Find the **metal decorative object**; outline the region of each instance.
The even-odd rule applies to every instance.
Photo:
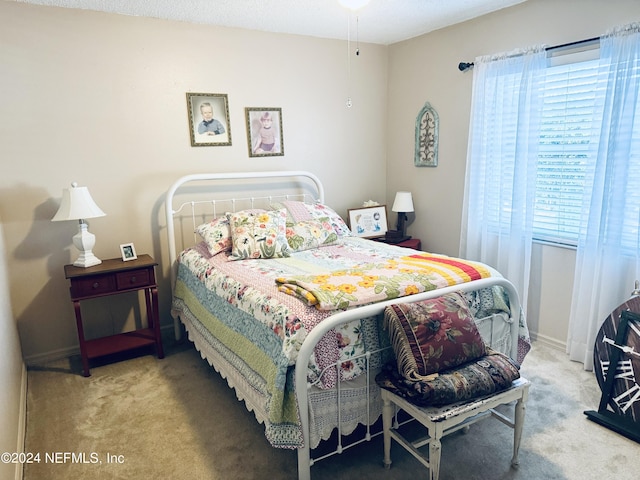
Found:
[[[436,167],[438,163],[438,135],[439,121],[438,114],[428,101],[427,101],[416,118],[415,139],[415,166],[420,167],[426,166],[429,167]]]

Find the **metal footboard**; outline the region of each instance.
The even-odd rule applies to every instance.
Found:
[[[295,368],[295,384],[304,442],[304,446],[298,450],[298,480],[311,480],[311,466],[319,460],[343,451],[345,447],[340,444],[340,435],[338,442],[338,447],[335,451],[320,458],[312,459],[310,445],[309,405],[307,378],[307,370],[311,356],[318,341],[330,330],[352,321],[383,314],[384,310],[388,305],[400,303],[411,303],[432,298],[436,298],[449,293],[460,291],[468,292],[497,285],[503,287],[507,293],[509,298],[511,324],[511,352],[506,352],[513,358],[517,358],[518,346],[518,332],[521,307],[517,292],[512,283],[501,277],[492,277],[409,296],[360,307],[356,309],[342,311],[322,321],[307,336],[299,352]],[[364,438],[351,446],[370,440],[371,436],[369,428]],[[338,432],[342,428],[338,424]]]

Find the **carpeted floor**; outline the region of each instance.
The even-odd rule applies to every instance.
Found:
[[[92,377],[83,378],[78,358],[30,368],[28,374],[27,430],[25,451],[39,455],[40,462],[25,465],[24,480],[129,479],[221,480],[258,479],[296,479],[296,452],[271,448],[263,435],[263,429],[238,401],[223,379],[209,366],[189,344],[166,346],[167,356],[161,361],[149,355],[92,368]],[[597,408],[600,394],[594,376],[566,358],[563,353],[535,343],[522,368],[522,374],[532,382],[520,455],[520,468],[514,471],[509,465],[512,451],[512,430],[492,419],[473,425],[468,433],[456,432],[443,440],[441,480],[543,480],[637,479],[639,475],[640,445],[588,420],[582,411]],[[382,436],[331,459],[318,462],[312,469],[312,479],[428,479],[428,471],[411,456],[396,445],[392,447],[392,469],[382,468]]]

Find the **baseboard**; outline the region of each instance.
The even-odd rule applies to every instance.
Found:
[[[25,448],[27,413],[27,369],[25,364],[23,361],[22,368],[20,394],[20,406],[18,422],[18,434],[16,452],[24,452]],[[19,463],[16,463],[15,480],[23,480],[23,465]]]
[[[41,365],[45,363],[71,357],[72,356],[80,354],[79,347],[70,347],[33,355],[25,357],[24,360],[27,366]]]
[[[530,336],[532,341],[538,342],[545,345],[557,350],[564,352],[566,352],[566,343],[550,337],[532,332],[530,332]]]

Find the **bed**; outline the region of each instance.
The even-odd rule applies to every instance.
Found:
[[[380,322],[385,306],[437,297],[450,292],[465,291],[483,339],[494,348],[521,362],[529,348],[528,335],[517,293],[512,284],[486,265],[394,246],[353,236],[339,215],[324,203],[324,188],[317,175],[302,171],[191,174],[177,180],[166,193],[166,223],[172,287],[172,311],[177,339],[185,332],[202,356],[219,372],[265,429],[266,437],[273,447],[298,449],[298,478],[309,479],[312,464],[372,438],[371,427],[381,415],[382,403],[374,377],[392,353]],[[335,449],[313,458],[315,447],[338,431]],[[364,426],[361,438],[342,443],[358,426]]]

